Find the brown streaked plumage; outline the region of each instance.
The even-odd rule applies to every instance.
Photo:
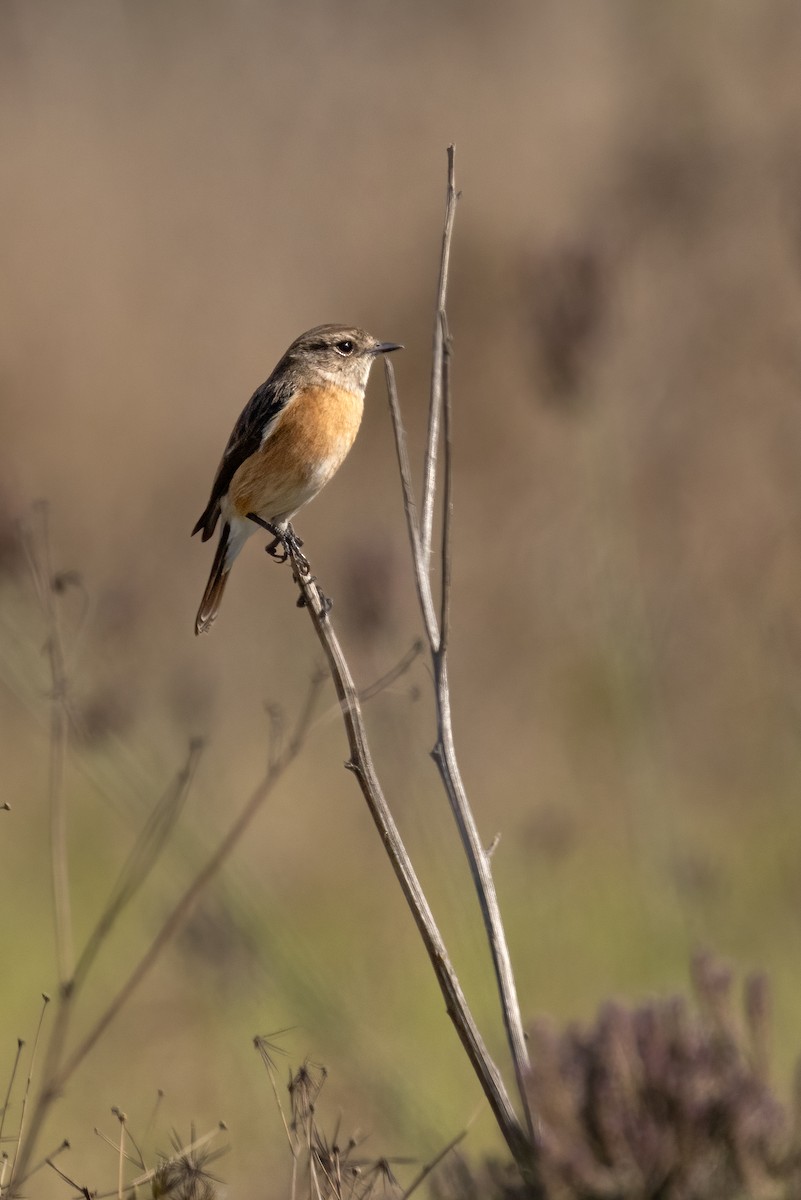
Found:
[[[209,579],[196,618],[195,633],[207,632],[215,620],[232,564],[249,536],[259,528],[250,513],[285,533],[292,516],[321,490],[336,472],[353,444],[361,421],[365,387],[374,357],[402,347],[394,343],[382,343],[360,328],[326,324],[307,331],[293,342],[267,381],[256,390],[237,421],[217,470],[208,505],[192,531],[208,541],[222,517],[222,528]]]

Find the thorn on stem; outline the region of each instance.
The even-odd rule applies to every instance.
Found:
[[[485,852],[487,858],[491,859],[501,839],[501,833],[499,832],[495,834]]]

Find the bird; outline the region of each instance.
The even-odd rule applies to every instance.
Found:
[[[338,470],[352,446],[361,423],[365,391],[371,366],[377,358],[404,347],[398,343],[380,341],[359,327],[327,323],[313,328],[296,337],[265,382],[256,389],[236,422],[215,475],[208,503],[192,531],[209,541],[221,521],[219,538],[209,578],[196,616],[195,634],[208,632],[216,618],[231,568],[249,537],[262,526],[274,536],[266,550],[278,558],[277,546],[283,550],[283,557],[301,544],[289,523],[296,512],[313,499]]]

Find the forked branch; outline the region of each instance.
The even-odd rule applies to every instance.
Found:
[[[385,374],[401,479],[417,592],[434,670],[438,735],[432,755],[440,773],[467,856],[486,929],[498,985],[502,1012],[519,1094],[531,1141],[534,1135],[526,1085],[529,1061],[513,970],[490,867],[490,860],[481,841],[459,770],[453,737],[447,659],[449,635],[451,584],[452,467],[452,411],[450,387],[451,347],[445,306],[450,247],[458,194],[455,189],[453,146],[448,149],[448,194],[440,264],[440,282],[435,320],[435,353],[432,371],[439,378],[432,380],[429,425],[430,436],[424,468],[424,519],[429,496],[433,505],[439,445],[440,416],[432,411],[435,407],[443,413],[444,443],[442,451],[444,480],[440,548],[441,575],[438,623],[431,579],[430,543],[426,542],[426,530],[418,528],[406,438],[392,364],[385,359]]]
[[[468,1006],[440,933],[391,813],[373,763],[357,691],[351,673],[313,577],[309,574],[306,562],[291,547],[290,554],[294,576],[325,654],[341,707],[350,749],[350,759],[346,765],[356,777],[415,921],[435,972],[449,1014],[514,1158],[527,1174],[531,1155],[531,1146],[508,1096],[499,1071],[489,1055]]]
[[[458,194],[454,184],[454,148],[449,146],[447,203],[440,262],[427,442],[423,471],[422,516],[418,519],[407,445],[392,365],[385,358],[385,371],[418,598],[434,671],[438,739],[432,752],[448,796],[472,873],[490,945],[525,1128],[521,1124],[508,1097],[496,1065],[488,1055],[449,960],[442,939],[388,807],[371,758],[357,692],[325,606],[305,558],[290,547],[293,572],[329,664],[341,705],[351,752],[348,767],[355,773],[432,962],[448,1011],[491,1106],[499,1126],[525,1179],[533,1180],[535,1136],[527,1098],[526,1080],[529,1064],[515,982],[487,854],[483,848],[459,770],[453,739],[447,658],[450,625],[452,477],[450,367],[451,348],[445,307],[451,242]],[[440,551],[441,581],[438,605],[435,601],[430,570],[438,462],[443,441],[443,490]]]

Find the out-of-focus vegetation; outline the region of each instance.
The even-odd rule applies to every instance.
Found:
[[[51,2],[8,0],[0,8],[0,150],[4,179],[3,266],[0,275],[0,712],[3,740],[3,1017],[7,1061],[35,1023],[39,993],[54,986],[47,842],[47,676],[42,629],[12,528],[33,499],[49,498],[57,568],[78,570],[91,607],[86,621],[78,588],[63,600],[75,727],[68,780],[75,940],[87,934],[140,825],[198,733],[211,739],[176,842],[96,965],[97,1010],[264,766],[271,703],[296,712],[318,654],[287,577],[253,544],[240,560],[214,634],[196,641],[191,628],[210,550],[188,539],[234,417],[295,334],[318,321],[353,320],[408,347],[396,366],[413,444],[421,446],[446,143],[456,142],[462,191],[450,293],[456,431],[452,684],[460,759],[483,832],[503,834],[493,861],[526,1013],[588,1018],[603,998],[676,990],[698,942],[768,972],[774,982],[777,1077],[786,1085],[797,1045],[801,726],[800,350],[801,340],[801,95],[797,89],[801,15],[787,0],[748,5],[557,4],[453,5]],[[160,1087],[166,1124],[229,1122],[234,1149],[221,1170],[235,1192],[287,1175],[286,1151],[250,1041],[257,1030],[289,1026],[292,1057],[313,1053],[332,1069],[327,1092],[384,1152],[431,1157],[482,1104],[352,781],[340,768],[346,749],[332,698],[306,753],[177,944],[96,1050],[54,1114],[42,1151],[70,1136],[72,1161],[113,1180],[117,1166],[91,1132],[119,1104],[141,1130]],[[363,433],[338,479],[297,523],[363,683],[393,664],[419,632],[380,375],[373,378]],[[432,716],[413,671],[368,708],[379,766],[466,987],[498,1059],[504,1048],[478,919],[431,763]],[[486,1115],[469,1134],[472,1153],[494,1144]],[[42,1177],[42,1196],[64,1194],[62,1183]]]
[[[534,1069],[530,1088],[538,1120],[538,1185],[526,1191],[511,1166],[490,1159],[480,1174],[452,1156],[433,1180],[433,1194],[440,1200],[558,1200],[617,1198],[621,1200],[723,1200],[727,1198],[788,1200],[798,1194],[801,1155],[798,1086],[791,1105],[781,1103],[770,1086],[770,997],[766,977],[752,974],[744,983],[742,1013],[734,997],[732,971],[706,954],[697,954],[692,965],[694,1004],[679,996],[653,1000],[631,1008],[618,1003],[605,1004],[591,1027],[570,1026],[558,1031],[552,1022],[538,1021],[533,1031]]]

